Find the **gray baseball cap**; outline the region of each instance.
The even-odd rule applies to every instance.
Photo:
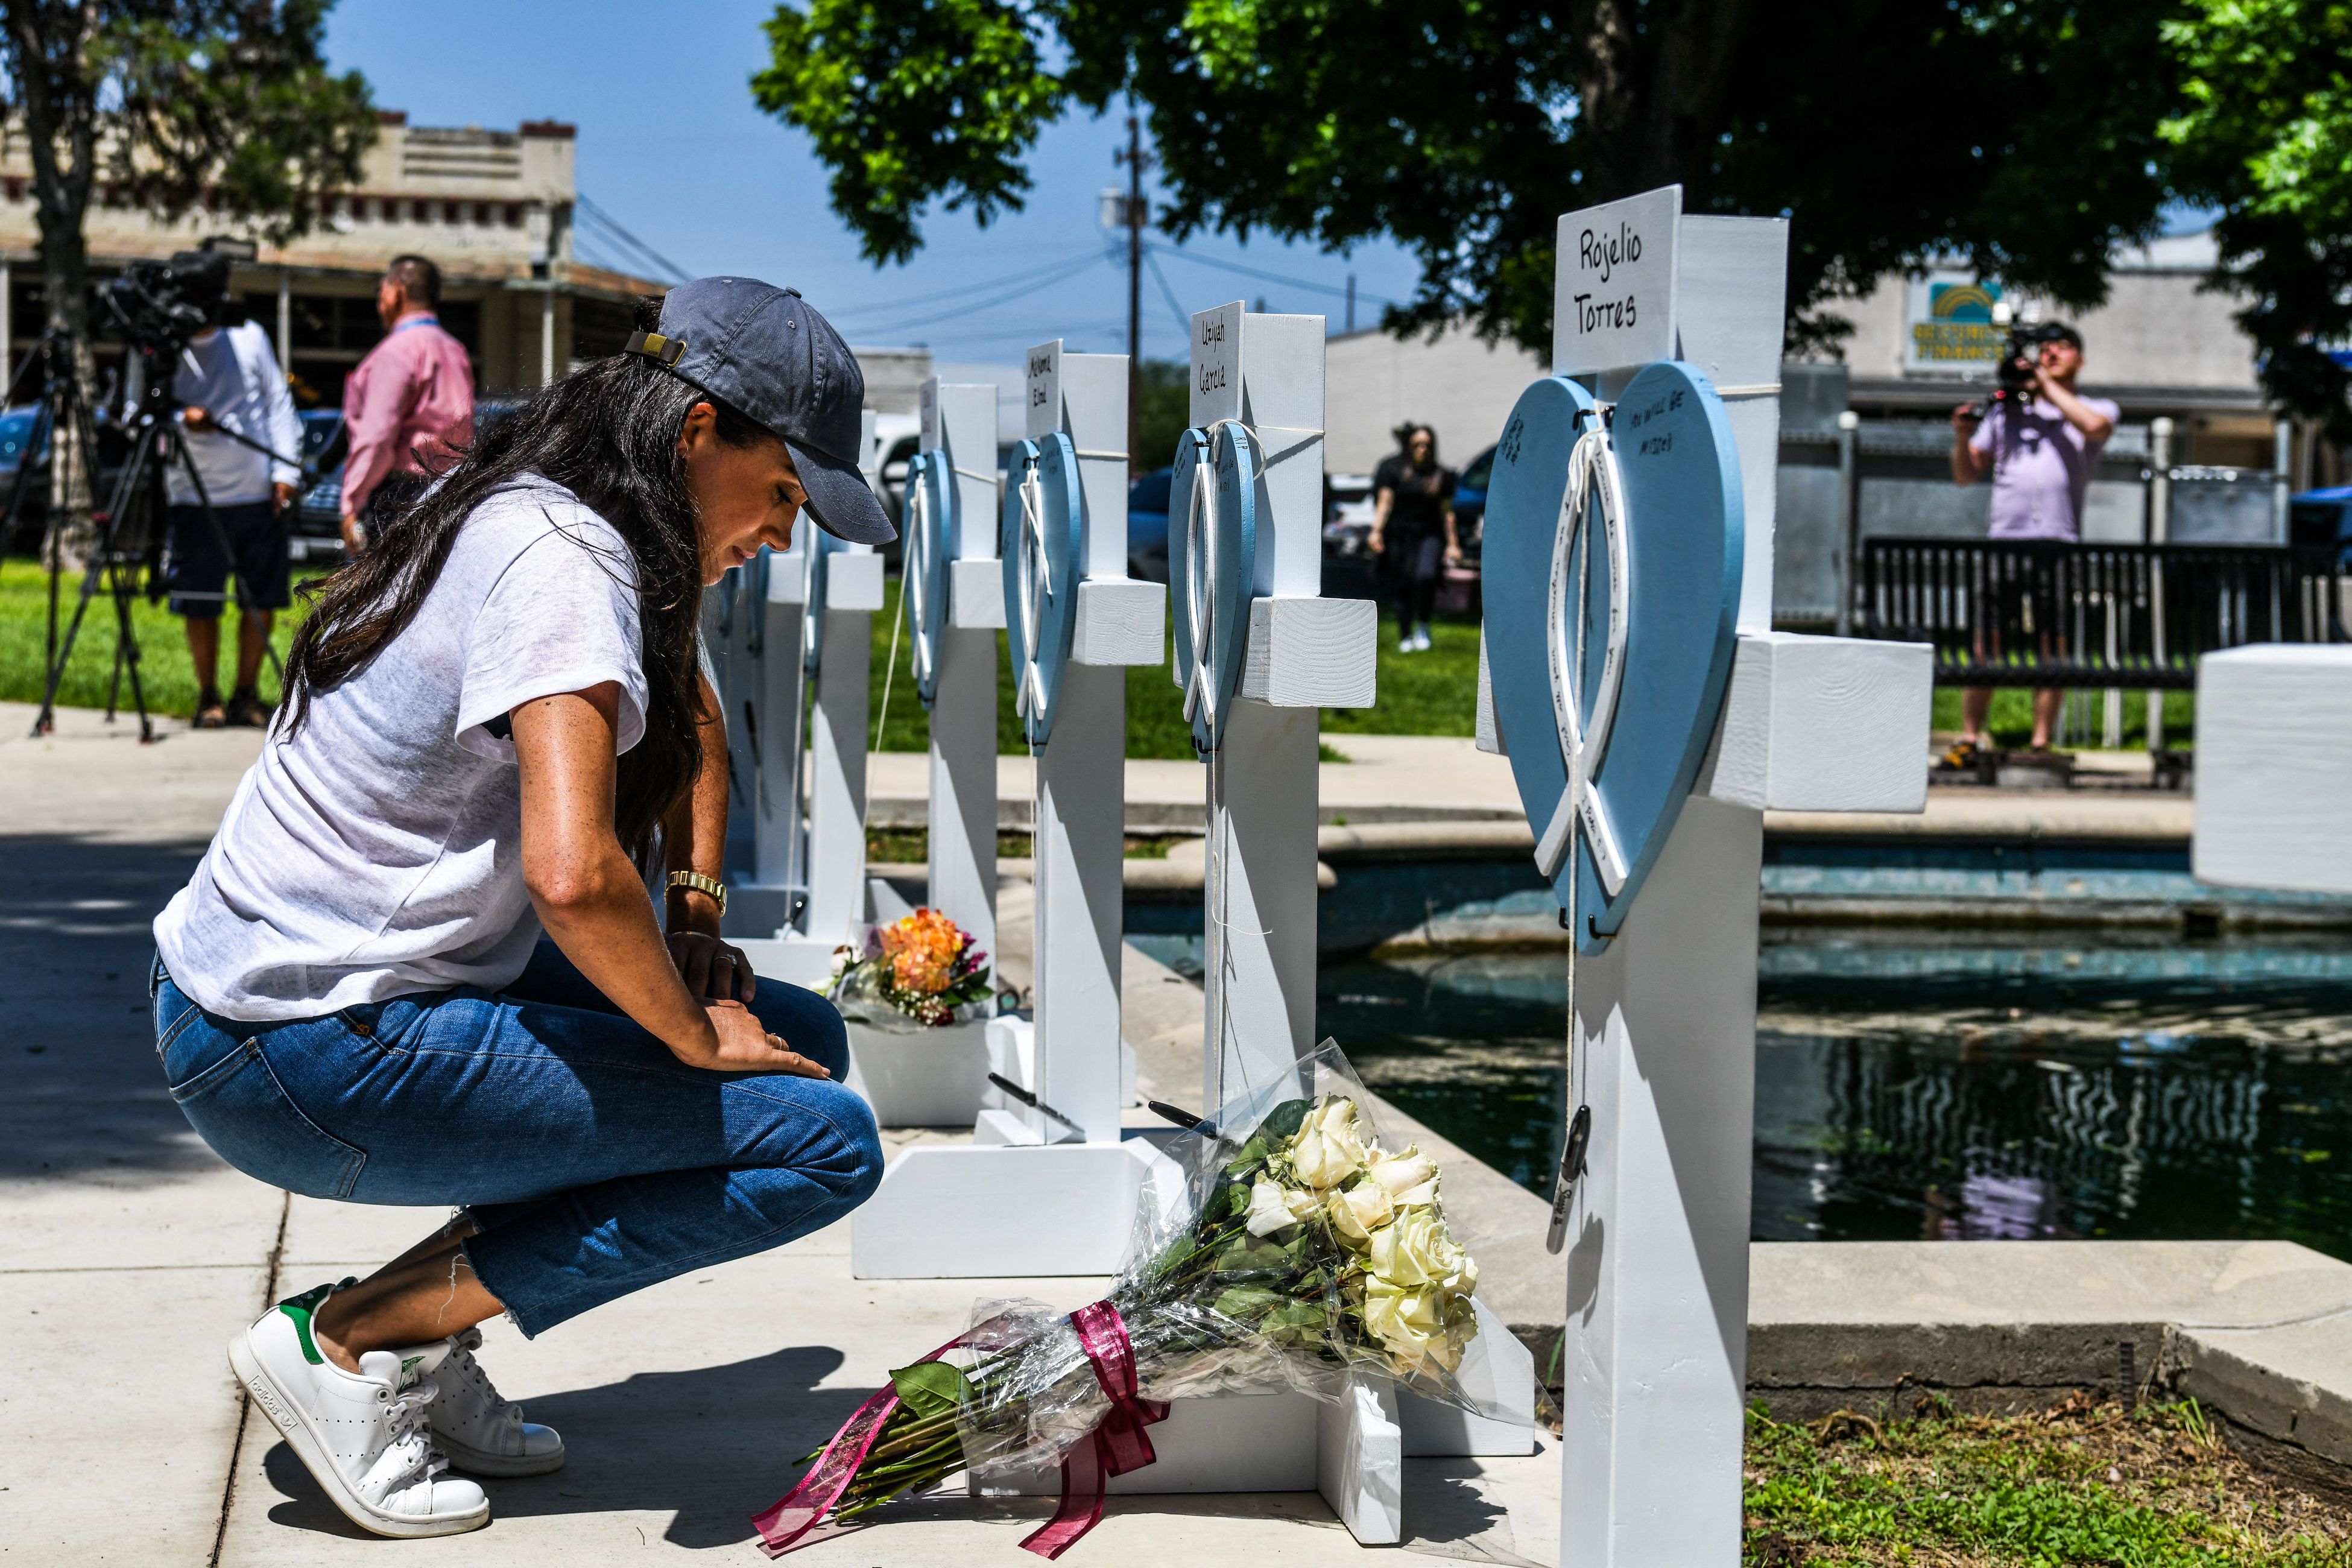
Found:
[[[793,289],[740,277],[700,279],[674,288],[664,300],[656,332],[633,332],[627,346],[728,404],[775,434],[790,449],[808,498],[808,511],[825,531],[849,542],[881,545],[898,535],[860,468],[864,382],[859,364],[838,332]]]

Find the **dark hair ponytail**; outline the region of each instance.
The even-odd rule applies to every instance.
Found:
[[[677,440],[688,413],[696,403],[711,403],[719,416],[715,434],[729,446],[750,447],[775,437],[739,412],[637,355],[623,353],[595,361],[551,384],[488,429],[428,492],[382,525],[365,552],[333,574],[294,640],[285,669],[285,735],[299,732],[314,697],[360,672],[412,621],[442,573],[464,523],[494,492],[534,473],[569,489],[623,536],[635,568],[647,709],[643,741],[618,759],[615,831],[627,852],[642,859],[668,808],[689,792],[699,771],[702,710],[696,646],[702,584],[696,518]],[[638,306],[640,323],[657,321],[657,300]]]

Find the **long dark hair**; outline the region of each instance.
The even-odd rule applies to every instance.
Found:
[[[440,575],[467,519],[494,492],[534,473],[568,489],[623,536],[635,563],[647,700],[644,738],[618,760],[614,826],[624,848],[642,860],[664,816],[692,789],[702,762],[698,726],[704,719],[696,647],[702,581],[695,510],[677,443],[686,415],[698,401],[713,405],[720,441],[742,448],[775,438],[740,412],[638,355],[619,353],[593,362],[552,384],[486,430],[430,491],[383,524],[358,558],[334,574],[294,639],[285,669],[285,736],[299,732],[314,697],[360,672],[412,621]],[[657,322],[658,300],[639,306],[639,322],[649,330]]]

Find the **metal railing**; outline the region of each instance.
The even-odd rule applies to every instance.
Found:
[[[2147,545],[1881,537],[1862,541],[1856,610],[1862,637],[1931,643],[1935,648],[1935,681],[1940,685],[2160,689],[2193,687],[2199,655],[2252,643],[2352,640],[2352,573],[2330,548],[2205,545]]]

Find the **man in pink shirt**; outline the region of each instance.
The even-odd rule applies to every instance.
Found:
[[[349,445],[341,491],[341,530],[347,552],[355,554],[366,545],[370,531],[420,492],[429,473],[445,467],[452,450],[470,444],[473,432],[473,372],[467,351],[437,321],[441,282],[438,267],[421,256],[394,257],[379,284],[376,304],[388,334],[350,374],[344,385],[344,409]]]

